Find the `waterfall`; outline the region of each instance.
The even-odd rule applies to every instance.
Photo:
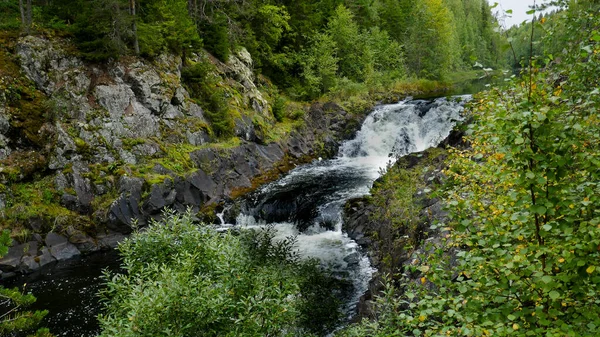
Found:
[[[320,160],[298,167],[279,180],[262,187],[248,198],[236,220],[236,226],[252,228],[273,224],[278,232],[278,238],[297,237],[296,246],[300,256],[319,259],[322,263],[352,282],[354,289],[346,300],[345,312],[351,317],[360,296],[366,291],[373,272],[368,259],[357,244],[342,231],[342,207],[347,200],[368,194],[374,180],[378,178],[386,165],[409,153],[422,151],[438,144],[447,137],[457,121],[461,120],[462,105],[470,96],[461,96],[450,99],[440,98],[432,101],[414,100],[408,99],[394,104],[378,106],[366,119],[354,139],[344,142],[341,146],[337,157],[330,160]]]

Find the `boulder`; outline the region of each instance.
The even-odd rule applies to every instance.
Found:
[[[7,254],[3,256],[0,260],[0,270],[7,272],[16,271],[20,264],[22,258],[25,254],[26,249],[28,249],[28,244],[20,244],[10,247]]]
[[[65,260],[81,254],[80,251],[63,236],[55,233],[48,233],[45,240],[46,245],[51,255],[57,260]]]

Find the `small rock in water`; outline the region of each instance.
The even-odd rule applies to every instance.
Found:
[[[349,265],[356,265],[359,263],[360,257],[359,253],[358,252],[354,252],[344,258],[344,261]]]

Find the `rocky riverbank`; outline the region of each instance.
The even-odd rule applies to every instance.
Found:
[[[417,264],[420,258],[436,247],[446,233],[432,224],[445,223],[447,217],[443,202],[435,196],[435,191],[442,185],[445,178],[443,173],[448,146],[464,146],[461,131],[454,131],[436,148],[431,148],[420,153],[414,153],[401,158],[392,166],[387,169],[386,173],[375,182],[369,196],[350,200],[344,206],[344,231],[367,251],[373,266],[378,270],[369,284],[369,290],[360,298],[356,320],[372,316],[374,312],[373,303],[374,298],[383,288],[383,275],[404,275],[404,281],[420,282],[420,273],[409,267]]]
[[[164,55],[152,60],[128,58],[102,65],[82,61],[70,51],[71,45],[65,40],[29,36],[10,40],[0,51],[0,171],[0,216],[4,228],[11,229],[15,243],[0,263],[0,278],[34,270],[54,261],[113,247],[129,233],[133,224],[143,225],[158,215],[165,206],[180,210],[192,209],[197,214],[211,217],[219,204],[250,191],[301,163],[335,154],[340,141],[350,138],[366,114],[351,114],[335,103],[318,103],[297,107],[297,119],[286,124],[275,123],[268,85],[254,76],[250,55],[242,48],[224,64],[207,55],[194,55],[193,62],[212,62],[221,85],[225,87],[231,112],[234,116],[234,137],[225,142],[215,136],[201,106],[187,91],[182,79],[182,59],[171,55]]]

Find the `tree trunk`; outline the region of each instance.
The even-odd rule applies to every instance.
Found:
[[[23,0],[19,0],[19,10],[20,8],[21,19],[22,25],[25,25],[25,10],[23,4]]]
[[[133,40],[134,46],[134,51],[136,55],[140,55],[139,43],[137,31],[136,14],[136,7],[135,0],[130,0],[130,15],[131,13],[133,19],[132,22],[132,26],[134,41]]]
[[[193,21],[193,22],[197,24],[197,0],[188,0],[188,12]]]
[[[32,2],[31,0],[27,0],[27,4],[26,23],[26,31],[28,34],[30,33],[30,29],[32,25]]]

